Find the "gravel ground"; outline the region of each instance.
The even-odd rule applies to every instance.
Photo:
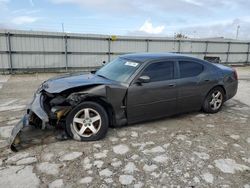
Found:
[[[0,76],[0,187],[121,187],[229,187],[239,187],[250,188],[250,67],[237,68],[240,77],[238,93],[235,97],[225,103],[223,109],[219,113],[211,115],[198,112],[180,115],[151,122],[138,124],[116,129],[110,129],[105,139],[94,142],[79,142],[71,140],[58,142],[54,137],[55,130],[51,129],[42,131],[35,129],[24,132],[22,136],[26,141],[22,150],[17,153],[11,152],[6,146],[6,141],[12,128],[18,121],[25,111],[25,107],[30,101],[35,90],[42,81],[55,75],[53,74],[41,74],[5,76]]]

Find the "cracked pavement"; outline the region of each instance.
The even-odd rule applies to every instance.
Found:
[[[237,67],[240,80],[238,92],[234,98],[226,102],[222,110],[216,114],[205,114],[201,112],[194,112],[145,123],[136,124],[120,128],[110,129],[105,139],[93,142],[80,142],[72,140],[58,141],[54,138],[56,130],[52,129],[43,130],[31,129],[23,132],[22,137],[24,141],[23,148],[17,153],[11,152],[7,147],[6,141],[13,126],[17,123],[24,113],[25,107],[31,100],[34,92],[40,83],[56,74],[39,74],[0,76],[0,187],[120,187],[124,186],[131,187],[238,187],[250,188],[250,182],[250,67]]]

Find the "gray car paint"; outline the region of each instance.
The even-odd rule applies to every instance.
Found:
[[[199,59],[176,54],[132,54],[121,57],[126,59],[141,62],[141,66],[131,77],[128,84],[124,84],[102,78],[92,74],[76,74],[63,76],[51,79],[43,83],[28,110],[28,113],[35,113],[43,122],[48,123],[49,115],[43,108],[44,105],[43,96],[48,93],[55,97],[63,94],[67,94],[67,100],[71,102],[72,108],[85,100],[97,99],[102,101],[111,108],[111,112],[109,112],[112,117],[113,126],[121,126],[130,123],[134,123],[141,121],[148,120],[183,112],[200,109],[206,95],[214,86],[221,85],[226,90],[226,100],[234,96],[237,91],[238,81],[233,79],[233,70],[224,66],[218,66]],[[159,62],[160,61],[175,61],[175,80],[146,83],[140,84],[136,83],[139,76],[142,70],[151,63]],[[182,79],[179,79],[179,71],[178,60],[193,61],[203,64],[205,69],[199,76]],[[20,122],[18,126],[12,134],[14,137],[22,128]]]

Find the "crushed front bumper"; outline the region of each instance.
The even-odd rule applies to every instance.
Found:
[[[20,131],[25,127],[30,126],[30,117],[33,112],[42,122],[42,128],[45,128],[49,121],[49,118],[46,112],[44,111],[43,106],[44,96],[41,94],[43,93],[35,93],[33,100],[27,109],[27,114],[25,114],[23,118],[16,124],[11,133],[11,135],[8,141],[11,149],[15,151],[15,147],[18,143],[16,140]]]

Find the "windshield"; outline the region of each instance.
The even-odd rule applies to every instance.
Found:
[[[129,78],[131,77],[133,73],[137,70],[141,63],[135,62],[121,58],[117,58],[106,65],[100,69],[96,72],[96,75],[112,80],[120,82],[127,83]]]

